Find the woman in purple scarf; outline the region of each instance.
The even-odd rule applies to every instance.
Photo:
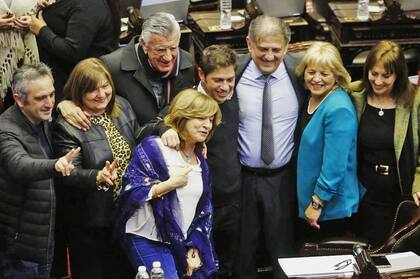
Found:
[[[172,149],[163,145],[159,137],[147,137],[134,149],[132,159],[127,168],[123,181],[123,188],[118,199],[119,210],[116,226],[117,234],[130,261],[135,268],[144,264],[150,272],[153,261],[160,261],[165,272],[165,279],[189,277],[194,278],[213,278],[217,270],[214,251],[210,236],[212,224],[211,219],[212,212],[210,183],[208,166],[201,153],[203,143],[207,141],[221,120],[221,115],[218,105],[212,98],[193,89],[188,89],[179,93],[172,102],[169,114],[163,119],[166,125],[178,132],[181,142],[179,150]]]

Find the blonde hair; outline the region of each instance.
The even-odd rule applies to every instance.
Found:
[[[308,49],[304,55],[300,63],[296,69],[296,73],[299,77],[303,78],[305,70],[309,65],[316,65],[322,67],[328,67],[332,71],[336,78],[336,83],[341,87],[347,91],[350,91],[350,86],[351,78],[348,72],[344,66],[342,59],[339,52],[335,46],[330,43],[326,42],[314,42]]]
[[[215,129],[221,122],[221,114],[219,106],[215,100],[209,96],[194,89],[185,89],[176,95],[176,96],[172,101],[170,106],[169,113],[164,119],[164,123],[178,132],[178,134],[181,140],[181,145],[184,145],[187,137],[185,129],[186,121],[190,119],[214,116],[212,128],[207,139],[210,139],[213,134]]]
[[[117,117],[120,112],[120,107],[115,101],[115,87],[110,73],[106,65],[102,61],[97,58],[89,58],[81,61],[74,67],[63,89],[64,94],[78,106],[83,108],[83,96],[88,92],[94,91],[102,80],[104,78],[108,81],[112,89],[112,97],[106,108],[106,113],[110,114],[113,117]]]

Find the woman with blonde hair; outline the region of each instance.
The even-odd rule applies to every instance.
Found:
[[[419,205],[420,192],[419,151],[419,114],[420,98],[418,86],[411,84],[408,78],[408,72],[403,50],[393,41],[381,41],[372,48],[367,57],[362,80],[353,84],[354,92],[352,96],[359,120],[358,145],[358,175],[362,184],[367,188],[367,192],[361,203],[357,227],[361,229],[360,236],[366,239],[373,245],[381,244],[391,232],[394,214],[399,202],[405,199],[413,199]]]
[[[193,89],[187,89],[179,93],[171,103],[169,114],[164,119],[166,125],[175,130],[179,135],[181,142],[179,151],[163,145],[161,138],[153,136],[145,138],[133,152],[133,157],[124,176],[123,188],[118,200],[119,208],[119,217],[116,226],[117,234],[130,261],[134,267],[145,265],[150,272],[153,261],[160,261],[165,272],[165,279],[190,277],[195,278],[213,278],[217,270],[215,263],[214,250],[210,239],[212,210],[209,172],[207,164],[201,153],[203,143],[207,141],[221,121],[221,115],[218,104],[212,98]]]
[[[74,102],[90,115],[89,119],[94,125],[87,131],[80,130],[67,123],[60,114],[53,129],[53,137],[55,149],[58,154],[64,154],[73,148],[80,147],[81,151],[74,164],[75,168],[71,175],[61,180],[61,185],[57,189],[60,199],[57,204],[63,211],[68,242],[72,274],[74,279],[87,278],[130,278],[130,270],[122,251],[119,252],[118,245],[112,245],[112,236],[115,208],[114,200],[121,188],[122,175],[131,157],[131,149],[137,144],[137,136],[140,129],[132,109],[127,100],[115,95],[114,85],[109,71],[103,62],[96,58],[89,58],[78,63],[73,70],[64,88],[67,97]]]
[[[339,52],[332,44],[324,42],[315,42],[308,49],[297,69],[297,74],[303,78],[306,87],[310,92],[307,108],[301,113],[297,128],[300,133],[300,143],[298,149],[297,172],[297,189],[298,195],[299,217],[307,221],[301,223],[302,240],[317,240],[324,237],[339,236],[344,234],[348,228],[350,222],[350,218],[358,209],[360,188],[357,177],[356,166],[356,148],[357,126],[356,112],[346,91],[350,85],[350,77],[343,65]]]

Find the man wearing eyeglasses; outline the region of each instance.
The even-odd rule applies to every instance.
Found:
[[[192,56],[186,51],[179,49],[180,35],[180,28],[173,15],[161,12],[153,15],[143,22],[141,35],[132,39],[130,44],[100,58],[109,66],[115,85],[117,94],[127,99],[133,108],[139,124],[143,125],[156,116],[161,109],[170,102],[179,91],[193,86],[194,70]],[[59,103],[59,109],[68,122],[81,129],[89,129],[90,122],[82,111],[69,101]]]

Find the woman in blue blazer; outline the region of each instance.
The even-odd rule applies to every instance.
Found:
[[[311,94],[306,107],[301,113],[297,128],[301,135],[297,163],[297,185],[299,217],[307,221],[301,223],[301,232],[305,241],[327,237],[343,235],[347,230],[351,215],[357,211],[359,203],[359,193],[360,189],[357,177],[356,158],[357,132],[357,116],[351,100],[346,91],[351,79],[342,62],[339,52],[332,44],[324,42],[315,42],[307,51],[297,69],[297,74],[304,79],[305,85]]]

